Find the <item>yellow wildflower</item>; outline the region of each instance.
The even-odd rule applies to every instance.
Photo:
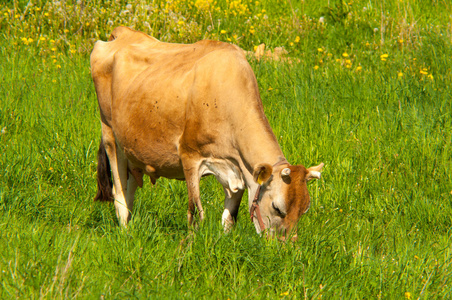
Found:
[[[409,292],[405,292],[405,298],[407,299],[411,299],[411,293]]]
[[[315,70],[319,69],[319,67],[320,66],[316,65],[314,67]]]
[[[289,295],[289,292],[287,291],[282,293],[281,292],[280,296],[285,296]]]
[[[420,70],[420,74],[425,75],[429,74],[428,73],[425,69],[421,69],[423,70]]]
[[[429,74],[428,77],[430,80],[433,80],[434,78],[432,74]]]
[[[351,64],[351,60],[348,59],[344,62],[347,64]]]
[[[299,43],[300,39],[300,38],[298,35],[295,39],[295,43]]]
[[[59,69],[61,69],[61,65],[60,66],[59,64],[55,66]]]
[[[321,48],[318,48],[317,50],[318,52],[322,52],[325,51]]]
[[[345,58],[350,56],[349,55],[349,54],[345,52],[341,55]]]
[[[360,66],[359,65],[356,69],[356,71],[358,71],[362,70],[362,67]]]
[[[221,30],[220,33],[222,34],[226,34],[227,33],[226,30]]]
[[[399,72],[398,75],[399,78],[403,77],[405,75],[401,72]]]
[[[269,87],[268,90],[269,91],[273,90],[273,88],[271,87]]]
[[[389,55],[387,54],[382,54],[380,57],[382,61],[386,61],[386,59],[387,59]]]

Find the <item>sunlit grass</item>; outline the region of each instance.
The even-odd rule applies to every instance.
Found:
[[[419,1],[399,1],[371,6],[369,1],[338,2],[330,1],[216,1],[205,0],[143,3],[85,1],[83,7],[75,1],[47,2],[10,1],[0,8],[0,82],[0,240],[2,245],[0,298],[218,298],[223,299],[264,298],[341,298],[430,299],[451,297],[452,159],[452,112],[450,20],[446,9]],[[297,243],[287,244],[257,236],[247,214],[247,203],[243,201],[237,225],[231,233],[224,234],[221,227],[223,199],[221,186],[212,177],[201,180],[201,195],[206,212],[206,222],[191,236],[186,220],[187,198],[185,183],[161,179],[153,186],[148,182],[138,191],[133,220],[126,231],[118,226],[113,206],[93,202],[96,186],[96,152],[100,137],[100,124],[96,98],[90,74],[88,55],[95,39],[105,39],[116,25],[132,26],[169,42],[192,42],[204,38],[228,41],[254,52],[263,42],[272,55],[257,58],[250,56],[250,62],[258,80],[265,111],[283,151],[290,162],[309,166],[322,162],[326,164],[322,180],[308,185],[313,202],[310,210],[299,222]],[[283,47],[287,52],[275,61],[275,47]]]

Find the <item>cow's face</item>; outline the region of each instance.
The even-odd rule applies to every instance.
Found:
[[[261,185],[258,202],[259,208],[259,212],[255,210],[253,219],[257,232],[259,233],[264,230],[259,223],[258,213],[260,213],[261,217],[266,229],[273,235],[277,235],[284,238],[290,234],[300,218],[310,208],[310,198],[307,187],[307,181],[315,178],[319,179],[321,174],[321,170],[324,164],[322,162],[320,165],[306,169],[303,165],[295,166],[285,165],[273,167],[267,164],[263,164],[256,167],[253,175],[256,182]]]

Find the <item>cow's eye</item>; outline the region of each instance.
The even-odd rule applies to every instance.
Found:
[[[286,216],[285,215],[277,206],[276,207],[273,201],[272,203],[272,208],[282,217]]]

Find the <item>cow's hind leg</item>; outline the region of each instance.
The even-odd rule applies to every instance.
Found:
[[[225,197],[224,203],[225,209],[222,215],[222,224],[225,231],[229,231],[233,224],[237,221],[237,217],[240,205],[244,190],[239,190],[234,192],[229,189],[229,187],[224,187]]]
[[[109,159],[113,180],[113,190],[114,202],[119,223],[125,227],[131,218],[131,213],[133,206],[134,193],[137,187],[137,183],[133,175],[128,178],[128,161],[123,152],[116,144],[112,129],[108,126],[102,123],[102,138],[107,155]]]

